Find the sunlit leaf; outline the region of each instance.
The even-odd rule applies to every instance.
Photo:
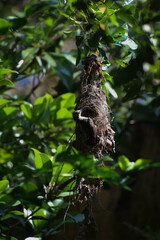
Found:
[[[12,119],[10,118],[15,115],[17,111],[17,108],[13,107],[5,107],[2,109],[0,109],[0,119],[1,123],[4,121]]]
[[[41,227],[45,224],[47,219],[45,217],[44,210],[42,209],[38,209],[40,210],[36,209],[39,210],[34,213],[32,218],[34,223],[37,228],[40,228]]]
[[[5,69],[0,69],[0,76],[2,76],[6,74],[13,73],[18,73],[18,72],[13,70],[4,68]]]
[[[123,170],[125,170],[130,166],[130,162],[128,158],[125,156],[123,155],[119,157],[118,160],[119,167]]]
[[[110,15],[110,19],[113,25],[118,26],[118,21],[117,23],[116,15],[114,13]]]
[[[37,101],[34,102],[33,109],[33,118],[34,120],[39,122],[40,123],[45,122],[45,123],[49,121],[50,113],[50,105],[52,101],[52,99],[51,95],[47,94],[44,94],[46,95],[35,100]]]
[[[44,167],[46,167],[44,168],[50,167],[52,166],[51,161],[48,155],[45,154],[40,152],[37,150],[32,148],[33,152],[34,150],[35,158],[35,165],[36,169],[40,169]]]
[[[63,192],[58,195],[58,197],[67,197],[75,195],[76,193],[72,191],[68,191],[70,192]]]
[[[0,107],[2,107],[8,103],[10,102],[10,100],[4,99],[0,99]]]
[[[73,12],[75,9],[74,2],[75,4],[76,0],[68,0],[70,7],[70,8]]]
[[[26,102],[25,102],[21,105],[21,109],[27,118],[30,119],[32,118],[32,113],[33,109],[32,111],[32,105],[30,103]]]
[[[125,29],[121,27],[117,27],[116,29],[112,34],[112,38],[116,41],[120,40],[125,33],[127,31]]]
[[[146,167],[150,167],[151,160],[145,159],[139,159],[135,161],[134,168],[143,169],[148,168]]]
[[[0,180],[0,193],[1,193],[6,190],[9,184],[9,181],[7,180]]]

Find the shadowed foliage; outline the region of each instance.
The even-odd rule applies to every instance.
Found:
[[[160,46],[159,42],[160,32],[160,14],[157,0],[122,0],[118,1],[110,0],[95,1],[89,0],[37,0],[11,1],[2,0],[0,4],[0,135],[0,239],[22,240],[31,237],[37,239],[73,239],[77,237],[81,224],[89,215],[83,212],[83,204],[79,203],[79,207],[74,207],[76,199],[81,197],[80,186],[96,178],[100,184],[103,180],[103,189],[94,200],[92,213],[97,231],[97,239],[110,239],[117,240],[121,239],[140,240],[145,239],[156,240],[160,238],[159,225],[160,200],[159,187],[159,168],[160,164],[159,139],[160,105]],[[116,152],[112,153],[114,149],[113,129],[115,133]],[[82,152],[87,145],[87,152]],[[98,157],[96,162],[94,156]]]

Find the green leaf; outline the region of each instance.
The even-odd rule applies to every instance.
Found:
[[[116,63],[122,67],[126,68],[124,67],[126,67],[126,63],[124,62],[122,61],[124,60],[116,60]]]
[[[53,100],[51,95],[47,94],[44,94],[46,95],[35,100],[37,101],[34,102],[33,109],[33,117],[34,121],[36,121],[38,123],[42,123],[46,124],[49,123],[50,117],[50,110],[51,104]]]
[[[18,72],[10,69],[7,69],[3,68],[5,69],[0,69],[0,77],[2,77],[6,74],[13,73],[17,73],[18,75]]]
[[[129,5],[124,6],[124,8],[126,11],[127,12],[131,14],[133,17],[134,15],[136,10],[136,6],[132,5],[129,4]]]
[[[61,109],[57,111],[56,118],[58,120],[72,119],[72,113],[65,108],[61,108]]]
[[[56,66],[56,62],[50,54],[46,52],[44,52],[43,56],[42,54],[42,59],[46,61],[47,62],[49,66],[55,67]]]
[[[113,12],[110,16],[110,20],[113,25],[118,26],[118,22],[117,21],[116,16]]]
[[[37,212],[35,208],[35,210],[36,212],[34,214],[32,218],[34,223],[37,228],[39,228],[43,226],[46,222],[47,218],[46,220],[45,218],[44,210],[43,209],[39,209]]]
[[[33,192],[37,191],[37,187],[36,184],[35,184],[31,182],[27,182],[23,184],[22,187],[27,193],[32,192]],[[30,195],[30,197],[31,197],[31,196]]]
[[[59,175],[57,181],[58,182],[63,182],[63,183],[65,182],[72,177],[73,177],[73,172],[74,174],[73,166],[69,163],[67,163],[63,162],[65,163],[59,165],[62,167],[58,169],[60,170],[58,174]],[[65,187],[65,190],[70,190],[70,187],[69,189],[67,184]],[[53,173],[54,175],[55,171],[55,169]]]
[[[56,199],[52,202],[54,207],[60,207],[64,204],[64,200],[62,199]]]
[[[27,58],[32,59],[37,52],[38,52],[39,48],[37,47],[30,47],[22,51],[22,58],[25,59]]]
[[[37,150],[33,148],[31,149],[34,151],[35,157],[35,165],[36,169],[40,169],[44,167],[46,167],[44,168],[50,167],[51,169],[52,165],[50,158],[49,159],[48,155],[45,154],[40,152]]]
[[[49,105],[52,101],[52,97],[48,94],[44,95],[46,96],[40,97],[37,99],[36,100],[34,103],[33,108],[33,113],[34,117],[38,117],[42,114],[43,114],[45,110],[49,107]]]
[[[47,26],[52,27],[54,23],[54,20],[52,18],[48,17],[48,18],[44,20]]]
[[[63,166],[61,173],[62,176],[70,176],[71,175],[72,177],[73,173],[72,175],[73,171],[73,166],[69,163],[64,163]]]
[[[13,107],[5,107],[2,109],[0,109],[0,121],[1,123],[7,120],[8,122],[10,120],[12,116],[14,116],[17,111],[17,108]]]
[[[71,91],[72,89],[72,87],[75,81],[74,78],[75,69],[74,66],[76,63],[76,58],[72,56],[69,54],[62,54],[50,53],[51,57],[52,56],[56,63],[56,66],[54,67],[57,74],[61,79],[63,83],[63,84],[68,91]]]
[[[70,109],[74,109],[75,105],[75,95],[71,93],[67,93],[63,94],[55,99],[52,105],[52,106],[51,110],[63,108]]]
[[[72,196],[76,194],[74,191],[70,191],[66,192],[62,192],[57,196],[60,197],[67,197]]]
[[[116,41],[121,40],[122,36],[125,34],[126,30],[125,29],[121,27],[117,27],[116,30],[111,34],[113,35],[111,35],[115,42]]]
[[[126,170],[130,165],[130,161],[129,160],[126,156],[122,155],[123,156],[118,157],[118,162],[119,166],[122,170]]]
[[[104,75],[106,81],[109,81],[112,85],[113,83],[113,77],[106,72],[103,71],[103,75]]]
[[[75,11],[75,8],[74,3],[77,1],[75,0],[68,0],[69,5],[71,10],[74,11]]]
[[[123,62],[127,64],[129,63],[133,55],[133,53],[130,53],[130,54],[123,58]]]
[[[107,88],[105,85],[102,85],[102,88],[106,95],[108,102],[109,100],[109,96]]]
[[[68,127],[66,123],[64,126],[64,122],[65,123],[73,120],[72,113],[74,111],[75,103],[75,98],[74,94],[68,93],[64,94],[63,94],[55,99],[52,104],[51,109],[50,109],[53,121],[56,126],[61,125],[61,126]]]
[[[9,86],[14,86],[13,82],[7,79],[2,79],[4,80],[0,80],[0,86],[4,86],[2,85]]]
[[[24,215],[24,213],[16,210],[14,210],[10,212],[13,214],[16,215]]]
[[[122,9],[118,11],[116,15],[117,15],[117,19],[118,18],[123,21],[123,22],[132,25],[130,26],[135,26],[136,24],[136,19],[132,16],[130,12],[129,12],[124,9]]]
[[[5,105],[10,102],[10,100],[4,99],[0,99],[0,108],[4,106]]]
[[[36,184],[32,182],[25,181],[24,183],[16,188],[12,191],[13,196],[15,196],[17,198],[22,200],[22,202],[26,202],[28,205],[32,205],[33,206],[32,204],[38,201],[37,200],[38,189]]]
[[[119,174],[109,167],[105,166],[106,167],[97,167],[97,169],[93,169],[92,173],[91,171],[92,175],[93,176],[98,176],[99,178],[106,179],[111,179],[117,177],[119,177]]]
[[[0,193],[4,192],[7,188],[9,184],[9,181],[7,180],[1,180],[0,183]]]
[[[0,35],[2,35],[8,32],[9,29],[11,28],[12,24],[5,20],[1,18],[0,19]]]
[[[128,66],[127,65],[130,61],[133,55],[133,53],[131,53],[122,59],[116,60],[116,64],[117,62],[120,66],[124,67]]]
[[[21,107],[20,105],[21,109],[25,115],[28,119],[32,119],[32,111],[33,113],[32,105],[30,103],[26,102],[25,101],[22,105],[21,103]]]
[[[137,168],[140,170],[150,167],[151,165],[150,166],[151,160],[145,159],[139,159],[135,161],[137,162],[134,163],[134,169]]]

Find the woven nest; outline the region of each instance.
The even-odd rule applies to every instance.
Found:
[[[83,62],[83,69],[81,77],[81,83],[82,83],[80,95],[77,101],[76,107],[73,116],[76,123],[76,130],[75,128],[76,139],[73,144],[73,145],[81,154],[86,155],[92,154],[95,158],[95,160],[101,158],[103,155],[112,153],[115,147],[114,136],[114,132],[111,127],[110,115],[110,111],[108,105],[106,101],[106,97],[105,93],[102,88],[101,83],[103,78],[102,71],[102,62],[98,59],[96,55],[92,55],[85,58]],[[101,189],[103,185],[103,181],[100,179],[94,178],[86,180],[79,178],[76,182],[75,190],[77,194],[73,200],[72,198],[72,204],[76,206],[79,210],[85,214],[85,220],[81,225],[78,233],[75,240],[88,239],[88,234],[95,237],[95,229],[93,232],[93,226],[95,226],[94,219],[92,215],[92,203],[95,196],[97,192]]]
[[[81,93],[77,101],[75,112],[74,111],[73,116],[76,122],[76,139],[74,145],[77,149],[81,153],[85,155],[92,154],[97,158],[101,158],[104,154],[108,154],[114,151],[115,146],[114,139],[114,132],[111,127],[110,120],[110,113],[108,105],[106,101],[106,97],[105,93],[102,89],[101,83],[103,76],[101,72],[102,70],[102,65],[101,60],[98,59],[96,55],[92,55],[84,59],[83,64],[84,66],[81,78],[82,85],[81,89]]]

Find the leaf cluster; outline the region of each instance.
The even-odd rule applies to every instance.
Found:
[[[129,190],[136,172],[147,168],[159,166],[159,161],[155,163],[151,160],[139,158],[135,161],[130,160],[119,151],[112,157],[105,156],[97,161],[91,156],[82,156],[74,149],[70,150],[68,140],[75,138],[74,131],[75,125],[72,116],[75,106],[75,100],[79,87],[79,77],[82,58],[94,52],[102,59],[103,67],[103,88],[110,103],[114,116],[113,125],[116,132],[116,143],[134,154],[134,150],[127,140],[127,136],[131,134],[130,127],[133,123],[141,121],[158,123],[160,119],[159,95],[160,91],[160,70],[159,63],[160,51],[159,40],[159,13],[154,7],[151,0],[145,1],[117,1],[61,0],[57,1],[33,0],[18,9],[9,4],[0,3],[1,8],[0,29],[0,230],[0,239],[24,239],[28,237],[34,237],[38,239],[45,239],[63,232],[66,223],[77,223],[84,220],[84,214],[68,211],[71,198],[78,193],[75,189],[77,178],[82,177],[86,180],[94,178],[99,178],[119,185]],[[58,83],[56,89],[57,96],[53,98],[52,94],[47,93],[39,97],[35,96],[35,91],[42,83],[42,79],[49,75],[54,79],[58,76]],[[23,94],[19,95],[15,89],[23,84]],[[29,93],[25,94],[25,87],[32,85]],[[106,163],[106,167],[100,167],[102,162]]]

